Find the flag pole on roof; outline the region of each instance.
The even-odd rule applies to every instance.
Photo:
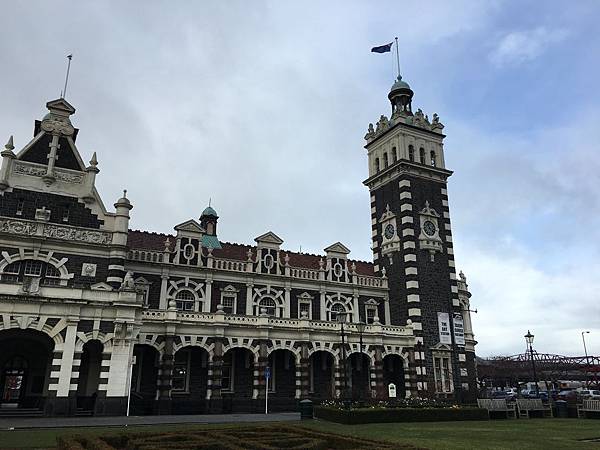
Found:
[[[65,81],[64,88],[61,94],[61,98],[65,98],[66,96],[67,87],[68,83],[69,74],[71,62],[73,56],[74,55],[71,54],[67,55],[68,60],[68,64]]]
[[[399,50],[398,41],[398,37],[395,37],[396,50],[396,54],[398,78],[400,78],[400,73],[399,56]]]

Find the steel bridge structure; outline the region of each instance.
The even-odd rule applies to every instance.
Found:
[[[581,381],[590,386],[600,389],[600,356],[567,356],[552,354],[538,353],[534,351],[533,355],[538,381],[550,383],[554,386],[558,386],[558,380]],[[486,385],[490,382],[496,386],[505,385],[512,386],[529,381],[533,381],[533,368],[531,354],[527,352],[522,354],[507,356],[499,356],[482,359],[478,359],[478,376],[481,383]]]

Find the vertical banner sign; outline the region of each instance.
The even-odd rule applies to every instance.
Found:
[[[464,326],[463,316],[459,313],[455,313],[453,318],[454,332],[454,338],[456,345],[463,346],[465,345]]]
[[[445,344],[452,344],[450,329],[450,321],[448,313],[438,312],[438,317],[439,337],[440,343]]]

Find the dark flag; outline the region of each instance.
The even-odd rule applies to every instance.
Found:
[[[383,53],[390,52],[393,44],[393,42],[382,46],[373,47],[371,50],[371,52],[379,53]]]

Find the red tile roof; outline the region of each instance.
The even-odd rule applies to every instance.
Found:
[[[128,246],[132,249],[139,249],[161,251],[165,250],[165,241],[168,237],[171,243],[171,249],[176,239],[175,236],[166,234],[136,230],[129,230],[128,239]],[[221,242],[222,248],[213,250],[213,255],[218,258],[229,259],[241,261],[247,261],[248,251],[250,248],[254,257],[256,254],[256,246],[235,243]],[[319,261],[323,256],[304,253],[300,253],[282,250],[283,254],[289,255],[289,266],[317,270],[319,269]],[[374,269],[373,264],[365,261],[349,260],[350,265],[354,262],[356,265],[356,273],[360,275],[370,276],[374,276]]]

